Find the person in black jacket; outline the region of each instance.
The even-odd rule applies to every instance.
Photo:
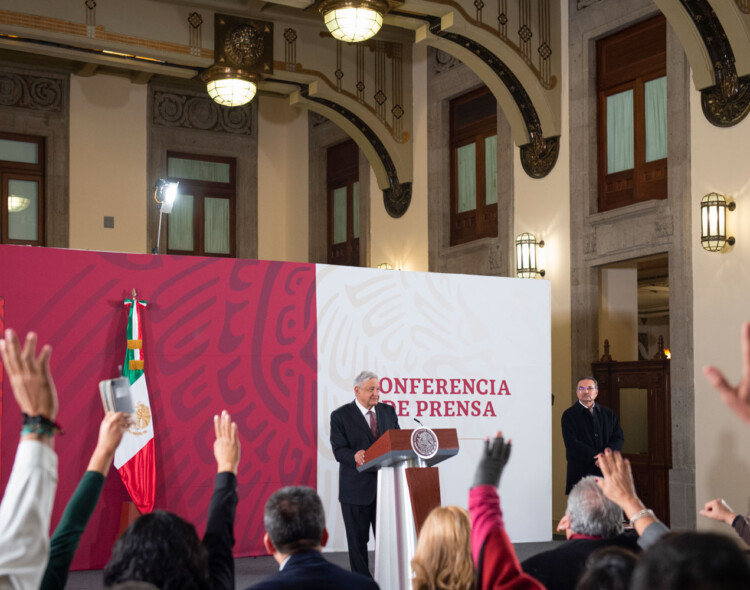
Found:
[[[566,449],[567,471],[565,494],[569,494],[574,485],[582,478],[588,475],[603,475],[596,464],[596,457],[607,448],[617,451],[621,451],[624,441],[624,436],[618,419],[612,410],[595,403],[598,392],[598,382],[592,377],[584,377],[578,381],[576,390],[578,401],[563,413],[561,421],[563,438]]]
[[[267,550],[280,565],[279,571],[247,590],[281,590],[303,588],[307,590],[377,590],[378,586],[375,581],[362,575],[347,571],[325,559],[321,552],[329,536],[325,528],[325,516],[321,499],[312,488],[301,486],[289,486],[276,491],[266,503],[264,514],[264,526],[266,530],[264,544]]]
[[[357,468],[366,462],[365,451],[387,430],[399,428],[396,412],[392,406],[379,403],[379,381],[376,374],[364,370],[354,380],[355,400],[336,409],[331,415],[330,440],[334,455],[339,464],[339,495],[346,532],[351,570],[370,577],[367,548],[370,525],[375,531],[377,472],[360,473]]]

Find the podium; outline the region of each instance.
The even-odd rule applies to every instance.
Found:
[[[418,534],[430,511],[441,504],[438,468],[433,466],[458,453],[458,440],[456,429],[436,429],[432,431],[437,436],[438,450],[431,458],[423,459],[412,449],[412,430],[388,430],[365,451],[368,461],[357,469],[361,472],[378,470],[374,578],[382,588],[410,590],[412,576],[410,563],[415,551]]]

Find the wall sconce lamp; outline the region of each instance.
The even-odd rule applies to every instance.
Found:
[[[537,269],[537,253],[535,249],[544,247],[544,241],[536,242],[535,235],[528,233],[521,233],[516,238],[516,256],[517,276],[521,278],[536,278],[537,274],[543,277],[546,274],[544,269]]]
[[[201,79],[206,82],[208,95],[220,105],[230,107],[241,106],[251,101],[257,93],[257,85],[264,75],[273,73],[273,23],[242,18],[227,15],[215,14],[215,24],[214,45],[215,63],[201,74]]]
[[[171,213],[175,201],[178,193],[178,182],[171,181],[164,179],[159,179],[154,188],[154,199],[159,207],[160,211],[156,246],[152,249],[152,254],[159,254],[160,237],[162,222],[162,215]]]
[[[335,39],[346,42],[360,42],[372,37],[381,29],[383,22],[383,17],[390,7],[386,0],[323,0],[319,5],[319,10],[330,33]]]
[[[734,202],[727,203],[726,198],[718,193],[709,193],[702,198],[701,203],[701,244],[704,249],[711,252],[717,252],[723,250],[728,243],[731,247],[735,242],[735,238],[731,236],[727,237],[726,224],[726,210],[734,211],[736,207]]]
[[[383,263],[378,264],[376,268],[378,269],[385,270],[393,270],[394,268],[391,264],[387,262],[383,262]]]

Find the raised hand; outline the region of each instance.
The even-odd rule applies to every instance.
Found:
[[[502,431],[497,431],[491,447],[489,438],[485,439],[485,445],[483,453],[475,472],[474,480],[472,487],[483,485],[491,485],[495,487],[499,485],[501,474],[509,458],[511,447],[511,441],[505,442]]]
[[[106,476],[112,463],[115,452],[120,443],[125,432],[132,423],[132,415],[122,412],[108,412],[105,416],[100,425],[98,441],[87,468],[88,471],[96,471]]]
[[[710,383],[720,394],[724,403],[745,422],[750,424],[750,322],[744,322],[741,331],[741,345],[743,369],[740,381],[737,386],[732,386],[718,368],[711,366],[704,367],[703,372]]]
[[[22,349],[16,332],[8,328],[5,333],[5,339],[0,341],[0,356],[6,369],[14,396],[22,412],[30,416],[42,416],[54,422],[58,412],[58,401],[55,386],[50,371],[50,358],[52,350],[48,344],[44,346],[38,356],[36,355],[37,335],[32,332],[28,333]]]
[[[706,503],[703,510],[699,510],[699,514],[717,521],[724,522],[730,525],[733,523],[737,515],[723,499],[717,498]]]
[[[241,452],[237,424],[231,420],[230,416],[225,409],[221,415],[214,415],[214,423],[216,436],[216,440],[214,444],[214,454],[217,464],[217,472],[233,472],[236,476],[238,468]]]

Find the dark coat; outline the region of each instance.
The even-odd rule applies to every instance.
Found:
[[[326,560],[318,550],[308,550],[291,555],[285,565],[283,570],[279,571],[268,578],[252,586],[247,590],[290,590],[302,588],[306,590],[376,590],[380,587],[371,579],[356,573],[349,572]]]
[[[360,450],[366,450],[376,441],[367,421],[354,401],[338,408],[331,415],[330,441],[334,455],[339,464],[339,502],[358,505],[369,505],[375,501],[377,488],[377,471],[361,473],[357,471],[354,455]],[[388,430],[399,428],[397,416],[393,407],[384,403],[378,403],[375,407],[376,418],[380,435]]]
[[[563,437],[566,449],[567,473],[565,494],[569,493],[573,486],[582,478],[588,475],[602,476],[601,472],[595,464],[595,456],[602,452],[607,448],[614,450],[621,450],[624,442],[624,436],[618,419],[612,410],[595,403],[594,410],[599,427],[595,428],[593,415],[579,402],[577,401],[563,413],[561,421]]]
[[[619,546],[630,550],[636,553],[641,553],[637,543],[637,536],[630,531],[609,539],[574,539],[566,541],[558,548],[535,555],[525,560],[521,565],[524,572],[532,576],[544,584],[548,590],[574,590],[584,570],[586,561],[591,553],[597,549],[610,546]]]

